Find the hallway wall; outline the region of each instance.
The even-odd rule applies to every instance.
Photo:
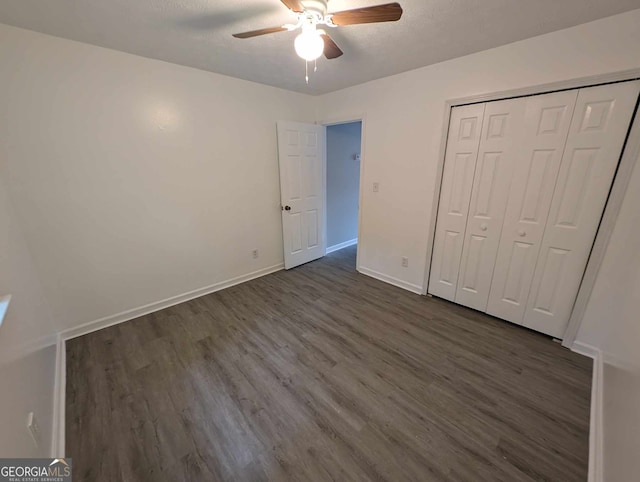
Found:
[[[327,127],[327,247],[334,246],[358,238],[358,217],[360,170],[360,162],[354,159],[355,155],[361,153],[361,122],[345,123]]]

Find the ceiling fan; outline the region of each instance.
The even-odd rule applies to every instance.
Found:
[[[314,61],[323,54],[328,59],[334,59],[342,56],[343,52],[325,31],[317,28],[320,24],[330,28],[348,25],[395,21],[401,18],[403,11],[398,2],[331,13],[326,12],[328,0],[281,0],[281,2],[297,15],[298,19],[297,23],[234,34],[236,38],[244,39],[274,33],[301,29],[301,33],[295,39],[294,46],[298,55],[306,61]]]

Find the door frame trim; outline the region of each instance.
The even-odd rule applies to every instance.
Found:
[[[363,186],[365,163],[366,116],[365,112],[360,114],[346,115],[324,120],[316,121],[316,124],[323,126],[325,129],[325,137],[323,159],[323,163],[325,198],[325,210],[324,228],[326,237],[327,224],[326,220],[327,210],[327,185],[326,181],[327,175],[327,142],[326,127],[357,122],[361,122],[360,163],[359,175],[358,218],[358,248],[356,252],[356,270],[361,271],[361,244],[364,240],[362,229],[363,205]],[[325,255],[327,254],[325,249]]]
[[[640,114],[636,111],[616,173],[600,224],[603,229],[598,229],[594,243],[567,327],[562,343],[564,347],[572,348],[583,318],[596,278],[607,248],[612,229],[616,222],[628,184],[629,176],[640,153]],[[453,107],[508,99],[582,88],[606,84],[636,80],[640,80],[640,69],[627,70],[598,75],[581,77],[550,83],[534,85],[516,89],[505,90],[446,100],[444,106],[444,115],[436,175],[436,180],[428,236],[423,294],[427,295],[432,262],[432,258],[439,204],[451,113]]]

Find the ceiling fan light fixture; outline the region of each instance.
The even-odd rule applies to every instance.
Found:
[[[246,39],[274,33],[292,31],[301,29],[302,33],[296,37],[294,44],[296,53],[305,61],[306,79],[308,83],[308,63],[316,61],[323,54],[329,60],[341,57],[344,53],[326,31],[316,29],[319,25],[333,28],[341,26],[397,21],[402,17],[403,11],[401,6],[397,2],[336,12],[328,12],[327,7],[328,0],[280,0],[289,10],[297,16],[297,22],[276,27],[266,28],[233,34],[236,38]],[[318,68],[314,64],[314,71]]]
[[[321,56],[324,50],[324,42],[321,36],[321,32],[314,29],[312,30],[303,30],[303,32],[296,37],[294,44],[296,52],[301,58],[307,61],[311,61],[315,60]]]

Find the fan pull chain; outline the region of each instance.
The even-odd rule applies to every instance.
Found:
[[[305,61],[305,76],[306,84],[310,83],[309,82],[308,69],[308,61]]]

